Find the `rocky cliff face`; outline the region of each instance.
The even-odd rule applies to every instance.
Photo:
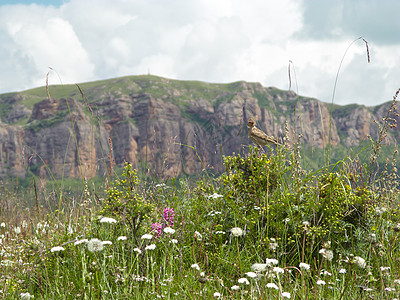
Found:
[[[293,133],[302,134],[304,143],[320,149],[329,143],[329,131],[333,147],[342,144],[349,146],[356,145],[369,135],[375,137],[378,131],[372,120],[380,120],[387,112],[388,104],[377,108],[368,108],[363,106],[335,107],[331,126],[328,105],[315,99],[299,97],[292,92],[281,91],[274,88],[266,88],[257,83],[210,84],[198,82],[177,81],[151,76],[134,76],[95,83],[81,84],[84,94],[83,100],[76,87],[50,87],[50,93],[61,94],[65,97],[46,99],[45,88],[20,93],[0,95],[1,120],[0,127],[0,177],[8,175],[25,176],[29,170],[43,177],[49,171],[57,177],[91,177],[105,174],[109,165],[113,163],[120,166],[126,161],[134,164],[146,163],[157,176],[176,176],[182,173],[193,174],[211,168],[218,172],[222,170],[222,156],[246,151],[249,141],[245,124],[249,117],[256,117],[259,128],[281,140],[285,132],[285,122],[289,127],[290,137],[293,141]]]

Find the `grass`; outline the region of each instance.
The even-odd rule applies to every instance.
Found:
[[[244,154],[224,157],[225,172],[212,177],[206,171],[191,179],[187,177],[162,179],[152,176],[145,162],[138,172],[128,163],[122,171],[115,169],[110,140],[110,153],[107,159],[108,178],[82,179],[78,184],[71,179],[47,180],[30,177],[31,182],[14,180],[10,185],[2,184],[0,191],[0,299],[148,299],[156,298],[175,299],[394,299],[399,297],[400,283],[400,216],[397,162],[398,151],[384,144],[389,131],[397,125],[395,107],[399,89],[385,118],[376,124],[379,137],[365,142],[350,155],[343,148],[331,150],[340,152],[341,158],[318,169],[302,154],[309,150],[300,146],[301,134],[289,142],[287,131],[283,146],[260,151],[251,147]],[[141,84],[157,85],[160,78],[145,75]],[[325,153],[315,152],[313,161],[325,161]],[[112,92],[118,92],[120,81],[131,80],[127,77],[116,80]],[[188,90],[202,82],[184,82]],[[81,87],[87,90],[94,87],[89,83]],[[134,90],[138,89],[141,81],[136,79]],[[182,145],[197,154],[195,147]],[[346,112],[332,109],[333,113],[343,114]],[[79,93],[71,90],[66,97]],[[81,92],[86,103],[91,101]],[[31,89],[32,98],[37,91]],[[266,105],[266,99],[258,99]]]
[[[157,298],[180,299],[332,299],[359,299],[365,297],[376,299],[391,299],[397,297],[400,283],[400,241],[398,235],[400,223],[398,180],[393,161],[389,161],[381,175],[368,182],[370,171],[355,158],[345,157],[333,166],[327,166],[317,172],[301,169],[301,159],[294,149],[279,147],[268,155],[251,148],[248,155],[224,157],[225,172],[216,178],[206,176],[195,181],[174,178],[161,183],[155,178],[138,179],[143,176],[135,172],[129,164],[104,187],[105,194],[96,191],[88,180],[78,195],[60,194],[45,186],[39,191],[43,198],[34,201],[54,203],[61,201],[61,205],[40,205],[33,203],[20,203],[18,197],[8,190],[2,190],[1,203],[1,288],[0,296],[5,300],[33,296],[37,299],[57,298],[62,299],[142,299]]]

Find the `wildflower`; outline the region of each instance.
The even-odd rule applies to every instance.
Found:
[[[146,245],[145,250],[153,250],[157,247],[156,246],[155,244],[151,244],[147,246]]]
[[[254,210],[259,210],[262,209],[258,206],[254,206]]]
[[[289,292],[284,292],[281,294],[282,298],[286,298],[290,299],[291,295]]]
[[[324,270],[320,272],[320,275],[322,275],[333,276],[331,275],[333,274],[328,271]]]
[[[399,232],[400,230],[400,223],[396,224],[394,227],[394,231]]]
[[[162,224],[158,223],[153,223],[151,226],[151,232],[153,232],[156,236],[157,237],[161,236],[162,228]]]
[[[214,233],[218,235],[219,234],[225,234],[225,232],[223,231],[217,231]]]
[[[268,288],[272,288],[278,290],[279,289],[277,285],[274,283],[269,283],[265,286]]]
[[[82,240],[78,240],[74,242],[75,247],[76,246],[79,245],[83,243],[87,243],[88,241],[88,239],[80,239]]]
[[[164,187],[168,186],[164,183],[160,183],[162,184],[157,184],[155,187],[157,188]]]
[[[371,288],[365,288],[362,290],[367,291],[373,291],[373,289]]]
[[[217,199],[222,197],[224,196],[216,193],[213,194],[207,197],[214,199]]]
[[[163,233],[170,234],[174,234],[175,232],[176,231],[172,228],[170,227],[165,227],[163,231],[165,232]]]
[[[309,270],[310,269],[310,265],[306,263],[303,263],[303,262],[299,264],[299,268],[305,270]]]
[[[19,227],[14,227],[14,231],[16,234],[20,234],[21,232],[21,228]]]
[[[98,252],[103,250],[104,246],[101,240],[97,239],[98,238],[94,238],[89,241],[88,240],[87,246],[89,251],[92,252]]]
[[[21,300],[31,300],[29,299],[34,298],[34,295],[32,295],[28,292],[24,293],[21,293],[20,296]]]
[[[191,268],[195,269],[199,271],[200,269],[199,265],[197,264],[193,264],[192,263]]]
[[[153,235],[149,234],[145,234],[141,236],[141,239],[146,239],[151,240],[153,237]]]
[[[273,238],[270,239],[271,242],[269,244],[269,250],[274,251],[275,251],[278,246],[278,244],[277,244],[275,239]]]
[[[243,284],[249,285],[250,284],[247,278],[240,278],[239,280],[238,278],[238,283]]]
[[[235,291],[240,289],[241,288],[237,285],[233,285],[231,288],[231,290],[235,290]]]
[[[163,214],[164,219],[169,227],[173,227],[175,218],[175,213],[173,209],[168,207],[164,209]]]
[[[325,285],[326,283],[326,282],[322,280],[319,280],[315,283],[318,285]]]
[[[202,239],[202,235],[197,231],[195,231],[194,236],[198,241],[201,241]]]
[[[400,279],[395,279],[394,282],[395,283],[400,285]]]
[[[385,291],[390,292],[395,291],[395,288],[387,287],[386,286]]]
[[[364,259],[358,256],[356,256],[355,258],[354,256],[354,261],[352,261],[360,267],[360,268],[364,268],[366,267],[366,263]]]
[[[178,242],[178,240],[176,239],[172,239],[171,238],[170,243],[177,244]]]
[[[222,295],[218,292],[216,292],[212,295],[216,298],[220,298],[221,296]]]
[[[52,248],[51,249],[50,251],[53,253],[54,252],[64,251],[65,249],[64,248],[60,246],[57,246]]]
[[[310,225],[311,224],[307,221],[303,221],[302,225],[303,223],[303,227],[304,225],[306,227]]]
[[[0,225],[0,227],[1,227],[5,228],[6,226],[6,225],[3,221]]]
[[[252,265],[251,268],[253,271],[258,272],[262,272],[266,270],[267,264],[256,263]]]
[[[380,270],[383,271],[389,271],[390,269],[390,267],[380,267]]]
[[[235,227],[230,230],[232,234],[234,237],[238,237],[243,235],[243,231],[242,229],[238,227]]]
[[[347,270],[342,268],[343,269],[339,269],[339,274],[344,274],[348,271]]]
[[[28,226],[28,225],[25,219],[24,221],[23,219],[22,224],[22,228],[27,228]]]
[[[102,244],[105,245],[112,245],[112,242],[110,241],[102,241]]]
[[[267,258],[266,261],[267,266],[270,267],[273,265],[277,265],[278,264],[278,260],[276,259],[271,259]]]
[[[113,218],[107,217],[103,217],[100,219],[100,223],[108,223],[110,224],[114,223],[118,223],[116,222],[118,221]]]
[[[127,240],[127,237],[125,236],[120,236],[116,239],[119,240]]]
[[[139,253],[137,254],[141,254],[143,252],[138,248],[137,247],[133,249],[133,251]]]
[[[253,272],[247,272],[246,275],[251,278],[253,278],[257,277],[257,274]]]
[[[375,209],[375,213],[378,217],[379,216],[386,212],[387,209],[384,207],[376,207]]]
[[[333,257],[333,252],[330,250],[328,250],[324,248],[323,248],[319,251],[319,255],[320,254],[326,259],[329,261],[332,261]]]
[[[273,272],[274,272],[278,274],[283,274],[284,273],[284,269],[279,267],[275,267],[273,268]]]

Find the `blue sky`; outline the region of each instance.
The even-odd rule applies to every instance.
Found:
[[[241,80],[259,82],[263,85],[289,89],[288,63],[292,60],[292,89],[302,95],[316,98],[327,102],[331,101],[336,74],[344,53],[351,43],[362,36],[368,43],[371,62],[367,63],[366,44],[359,38],[348,50],[340,71],[334,102],[340,104],[356,103],[374,105],[391,100],[394,93],[400,86],[400,19],[397,15],[400,10],[400,0],[334,0],[248,0],[114,0],[16,1],[0,0],[0,93],[22,90],[45,85],[46,74],[50,67],[57,71],[50,73],[49,84],[77,83],[129,75],[150,74],[182,80],[197,80],[219,83],[225,83]]]

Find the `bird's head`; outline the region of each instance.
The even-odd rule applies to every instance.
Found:
[[[247,127],[251,128],[254,127],[255,123],[255,121],[251,118],[248,120]]]

